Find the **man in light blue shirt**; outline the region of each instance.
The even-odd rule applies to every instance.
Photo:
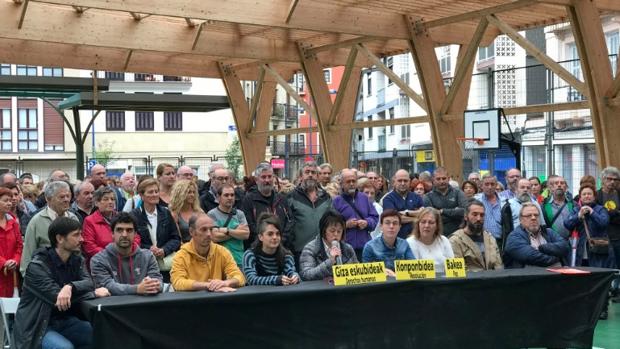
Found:
[[[398,233],[401,225],[401,218],[399,212],[393,209],[387,209],[382,214],[380,218],[380,223],[383,234],[367,242],[363,249],[362,260],[364,263],[371,262],[385,262],[386,272],[388,276],[395,276],[394,269],[394,260],[411,260],[415,258],[408,243],[403,239],[398,237]]]
[[[496,177],[490,174],[485,174],[482,178],[482,193],[476,195],[475,198],[483,203],[485,209],[484,226],[484,230],[485,230],[492,234],[495,239],[498,240],[498,246],[501,246],[500,241],[502,236],[501,217],[501,210],[502,206],[500,198],[496,191],[497,179]]]

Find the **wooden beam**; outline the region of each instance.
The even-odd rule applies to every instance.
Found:
[[[134,12],[130,12],[131,17],[132,16],[134,20],[139,21],[142,19],[142,15],[138,13]]]
[[[424,110],[427,111],[427,106],[425,102],[423,97],[417,93],[405,82],[390,69],[383,64],[380,59],[371,52],[365,47],[361,44],[357,44],[358,50],[364,54],[369,60],[373,64],[390,79],[410,98]]]
[[[194,51],[199,40],[205,24],[205,22],[201,22],[203,23],[200,23],[196,31],[191,50]]]
[[[472,75],[472,63],[477,54],[479,45],[483,35],[488,25],[488,21],[486,18],[482,18],[471,41],[467,46],[466,52],[462,55],[459,55],[461,59],[456,69],[456,73],[451,86],[442,106],[439,114],[442,115],[446,114],[451,107],[454,100],[462,85],[466,78]]]
[[[606,92],[606,96],[613,98],[615,98],[620,90],[620,74],[618,68],[616,68],[617,70],[616,76],[611,87],[609,91]],[[618,62],[619,66],[620,64],[620,58],[617,58]]]
[[[443,26],[449,24],[473,20],[475,20],[488,15],[520,9],[526,7],[539,3],[539,0],[516,0],[504,4],[488,7],[478,10],[467,12],[457,15],[432,20],[424,23],[427,28],[431,28],[439,26]]]
[[[263,64],[262,67],[265,71],[273,76],[281,87],[283,87],[288,94],[300,105],[312,116],[316,117],[315,111],[306,102],[289,84],[285,79],[280,76],[275,70],[267,65]]]
[[[26,12],[28,8],[29,0],[24,0],[23,4],[22,2],[22,7],[20,16],[18,24],[18,29],[20,29],[22,28]]]
[[[375,11],[353,6],[345,7],[336,3],[308,1],[298,2],[294,12],[302,15],[295,16],[287,24],[282,20],[288,16],[291,0],[275,0],[267,1],[243,0],[204,2],[192,0],[151,0],[147,1],[135,0],[37,0],[41,2],[70,6],[74,5],[107,10],[145,13],[160,16],[206,20],[310,31],[339,33],[366,36],[373,36],[391,39],[408,39],[407,27],[402,23],[401,14],[387,11],[378,16]],[[430,33],[436,42],[462,44],[468,42],[475,28],[466,23],[454,23],[431,28]],[[489,31],[483,41],[490,41],[495,37],[496,33]],[[356,20],[343,20],[343,13],[347,13],[345,17]]]
[[[245,131],[249,134],[253,128],[252,121],[257,119],[257,112],[259,104],[262,94],[263,84],[265,80],[265,71],[261,66],[260,70],[259,77],[254,95],[252,98],[249,116],[250,120],[249,126],[251,128]]]
[[[330,44],[314,47],[308,51],[316,54],[317,53],[340,48],[347,48],[355,45],[359,43],[363,43],[373,41],[380,40],[383,38],[371,37],[365,36],[367,37],[359,37]]]
[[[86,12],[77,18],[71,8],[64,8],[31,1],[28,10],[28,16],[21,30],[17,28],[11,18],[17,22],[21,14],[21,8],[3,0],[0,4],[0,11],[6,20],[0,21],[0,38],[82,45],[128,50],[161,52],[171,54],[197,54],[222,58],[231,58],[300,63],[295,45],[291,42],[257,37],[244,37],[241,44],[236,34],[217,31],[209,31],[209,35],[196,38],[196,32],[188,29],[183,20],[175,21],[156,19],[136,23],[132,18],[105,12]],[[334,50],[322,58],[322,63],[331,66],[345,65],[348,50]],[[37,20],[45,17],[45,21]]]
[[[133,54],[133,50],[129,50],[127,56],[125,60],[124,67],[123,71],[127,71],[131,58]]]
[[[186,17],[183,19],[185,19],[187,26],[191,28],[192,27],[196,26],[195,22],[190,18]]]
[[[430,119],[428,116],[417,116],[415,117],[410,117],[390,119],[380,120],[376,120],[360,122],[360,121],[343,124],[334,125],[330,126],[331,130],[358,129],[376,127],[389,126],[406,125],[424,123],[428,123]]]
[[[520,34],[516,30],[506,23],[498,18],[494,15],[489,15],[487,18],[489,22],[498,28],[505,34],[511,38],[516,43],[527,51],[531,55],[565,81],[576,89],[582,94],[587,95],[587,92],[585,84],[579,80],[558,63],[551,58]]]
[[[264,131],[266,130],[258,131],[254,131],[248,135],[251,137],[256,137],[265,135],[272,136],[288,135],[295,134],[302,134],[310,132],[317,133],[319,128],[315,126],[310,128],[306,127],[302,128],[297,128],[283,129]]]
[[[337,93],[336,98],[332,107],[328,120],[328,125],[333,125],[336,119],[336,115],[340,112],[340,110],[344,97],[346,94],[346,89],[349,88],[349,82],[351,75],[357,56],[357,49],[355,45],[351,49],[347,62]]]
[[[285,20],[285,24],[288,24],[290,21],[294,13],[296,8],[299,1],[300,0],[291,0],[288,10],[287,16],[286,16]]]

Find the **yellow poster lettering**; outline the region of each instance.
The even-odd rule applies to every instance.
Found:
[[[371,263],[362,263],[354,264],[336,265],[332,267],[334,278],[334,285],[338,286],[349,285],[354,285],[379,282],[385,282],[387,278],[385,272],[385,266],[384,262],[375,262]]]
[[[436,273],[435,268],[434,261],[429,259],[419,259],[417,260],[395,260],[395,271],[397,280],[427,279],[436,278]]]
[[[466,277],[465,263],[463,258],[449,258],[445,260],[445,273],[446,277],[451,278],[462,278]]]

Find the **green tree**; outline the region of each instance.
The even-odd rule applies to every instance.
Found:
[[[119,157],[114,155],[113,147],[115,143],[114,141],[106,140],[100,143],[99,143],[94,155],[97,162],[105,167],[111,162],[117,159]]]
[[[241,164],[242,166],[243,162],[241,151],[240,142],[236,135],[233,141],[226,151],[224,156],[227,163],[228,167],[233,173],[236,179],[240,177],[239,175]]]

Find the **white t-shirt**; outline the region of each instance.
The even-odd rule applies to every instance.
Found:
[[[148,220],[150,224],[149,228],[149,232],[153,246],[157,246],[157,228],[158,222],[157,209],[155,209],[153,213],[149,213],[149,212],[145,210],[146,215]]]
[[[433,241],[432,245],[427,245],[412,236],[406,239],[416,259],[431,259],[435,261],[435,268],[436,272],[443,273],[444,271],[444,262],[446,258],[453,258],[454,255],[451,244],[445,236],[441,235]]]

